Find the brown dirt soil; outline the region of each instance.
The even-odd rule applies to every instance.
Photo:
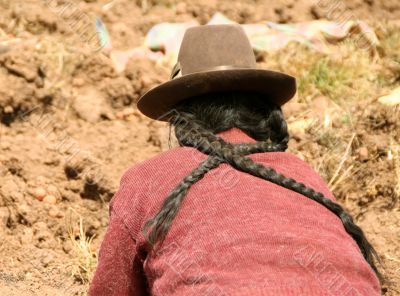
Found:
[[[147,61],[131,62],[123,73],[116,73],[109,59],[104,55],[88,49],[82,36],[70,29],[72,17],[67,18],[50,7],[58,1],[38,1],[0,0],[0,40],[16,37],[21,39],[0,48],[0,295],[84,295],[87,289],[87,275],[77,260],[80,255],[73,242],[80,237],[79,219],[83,218],[85,237],[94,237],[91,251],[97,251],[108,222],[108,202],[118,187],[120,177],[127,168],[168,148],[168,127],[164,124],[150,121],[137,112],[135,104],[140,95],[154,85],[169,78],[168,71]],[[183,21],[194,19],[204,23],[218,10],[241,24],[267,20],[282,22],[294,22],[320,18],[337,19],[339,9],[360,19],[400,19],[400,2],[396,0],[356,0],[340,2],[339,7],[332,6],[338,1],[310,1],[306,0],[254,1],[207,0],[178,2],[172,1],[135,1],[123,0],[105,1],[69,1],[80,12],[79,21],[85,22],[85,17],[100,16],[107,26],[115,48],[121,49],[130,48],[141,44],[145,34],[152,25],[162,21]],[[398,144],[400,140],[399,114],[390,108],[360,102],[352,109],[361,119],[354,127],[357,140],[353,144],[352,160],[359,169],[335,193],[355,217],[382,256],[390,283],[384,287],[385,295],[400,295],[400,217],[394,177],[394,164],[387,156],[385,150],[390,144],[389,134]],[[311,142],[313,130],[304,135],[295,135],[289,146],[293,152],[308,160],[317,168],[324,151],[320,148],[326,144]],[[38,201],[44,194],[53,196]]]

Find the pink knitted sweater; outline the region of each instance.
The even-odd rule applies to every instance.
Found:
[[[158,211],[163,200],[173,188],[203,160],[207,157],[193,148],[176,148],[137,165],[128,170],[122,178],[120,186],[110,205],[110,223],[100,250],[99,264],[90,288],[89,295],[155,295],[159,296],[180,295],[294,295],[380,295],[380,286],[372,270],[363,258],[356,243],[346,232],[339,218],[319,204],[299,194],[253,176],[237,171],[225,163],[211,171],[190,189],[164,242],[158,249],[151,250],[145,240],[141,231],[144,223]],[[294,155],[284,152],[254,154],[250,157],[255,161],[274,168],[280,173],[304,183],[334,199],[321,177],[308,165]],[[233,129],[220,134],[225,140],[235,143],[255,141],[239,130]]]

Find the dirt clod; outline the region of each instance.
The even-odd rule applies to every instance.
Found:
[[[53,195],[49,194],[47,195],[43,198],[43,202],[45,203],[52,204],[56,204],[57,202],[57,198]]]
[[[369,156],[368,148],[366,147],[362,147],[358,149],[358,154],[359,160],[363,162],[368,160]]]
[[[183,22],[195,20],[204,25],[218,11],[239,23],[300,22],[316,19],[343,21],[343,17],[366,21],[378,31],[383,53],[377,60],[363,56],[351,70],[368,85],[366,96],[360,84],[329,64],[324,69],[320,61],[331,57],[292,44],[277,54],[260,55],[260,67],[270,67],[285,72],[295,70],[299,90],[295,99],[283,107],[290,131],[289,150],[308,162],[328,181],[338,172],[331,185],[337,198],[355,217],[385,262],[392,285],[383,287],[385,296],[397,296],[400,289],[399,264],[400,259],[398,202],[399,164],[395,151],[400,142],[399,108],[378,104],[373,100],[391,91],[399,83],[398,29],[374,24],[378,20],[390,21],[400,18],[400,3],[396,0],[307,1],[303,0],[261,1],[202,0],[196,1],[42,1],[0,1],[0,295],[15,296],[24,295],[86,295],[93,265],[83,279],[77,276],[76,270],[82,271],[77,258],[83,254],[84,242],[93,239],[88,251],[98,251],[108,224],[108,203],[118,189],[121,176],[130,166],[177,145],[172,134],[171,141],[167,124],[154,122],[138,112],[136,104],[140,96],[159,83],[169,79],[170,69],[151,60],[130,60],[123,72],[117,72],[108,52],[90,50],[86,39],[72,26],[87,16],[88,22],[100,16],[109,33],[113,49],[120,51],[142,45],[146,34],[151,27],[160,22]],[[332,74],[342,82],[329,87],[329,93],[314,93],[304,96],[305,76],[312,69],[317,72],[310,88],[326,87]],[[360,51],[341,52],[343,42],[338,42],[332,50],[340,61],[340,69],[360,55]],[[328,96],[339,88],[346,84],[340,97],[346,104]],[[67,18],[67,6],[50,7],[69,4],[76,13]],[[373,71],[362,72],[365,64],[374,66]]]

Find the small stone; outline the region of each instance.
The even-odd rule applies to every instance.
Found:
[[[57,187],[53,185],[49,185],[47,188],[47,192],[52,195],[57,196],[59,195],[59,192]]]
[[[4,108],[4,113],[13,113],[14,111],[13,107],[9,105],[5,107]]]
[[[307,119],[303,119],[297,120],[288,124],[289,131],[294,135],[297,136],[305,134],[307,129],[311,127],[314,123],[315,122],[313,119],[309,118]]]
[[[46,195],[47,194],[46,190],[42,187],[38,187],[34,189],[33,194],[36,199],[40,201],[42,201]]]
[[[363,162],[368,160],[369,156],[369,152],[367,148],[368,147],[360,147],[358,150],[358,156],[359,160]]]
[[[58,210],[53,208],[51,208],[48,213],[49,216],[55,218],[56,218],[58,214]]]
[[[126,116],[125,120],[126,118],[126,121],[133,121],[137,118],[132,114],[127,116]]]
[[[43,198],[43,202],[50,204],[56,204],[57,202],[57,198],[53,195],[49,194],[47,195]]]
[[[64,216],[62,212],[57,208],[53,206],[49,210],[48,215],[53,218],[62,218]]]

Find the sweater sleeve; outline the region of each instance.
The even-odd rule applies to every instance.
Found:
[[[142,271],[142,267],[138,260],[136,252],[136,242],[132,238],[122,219],[117,215],[115,211],[110,210],[110,220],[108,228],[100,249],[98,266],[91,284],[88,295],[91,296],[100,296],[105,295],[109,296],[116,295],[120,296],[129,295],[140,296],[148,295],[146,291],[146,281]]]

